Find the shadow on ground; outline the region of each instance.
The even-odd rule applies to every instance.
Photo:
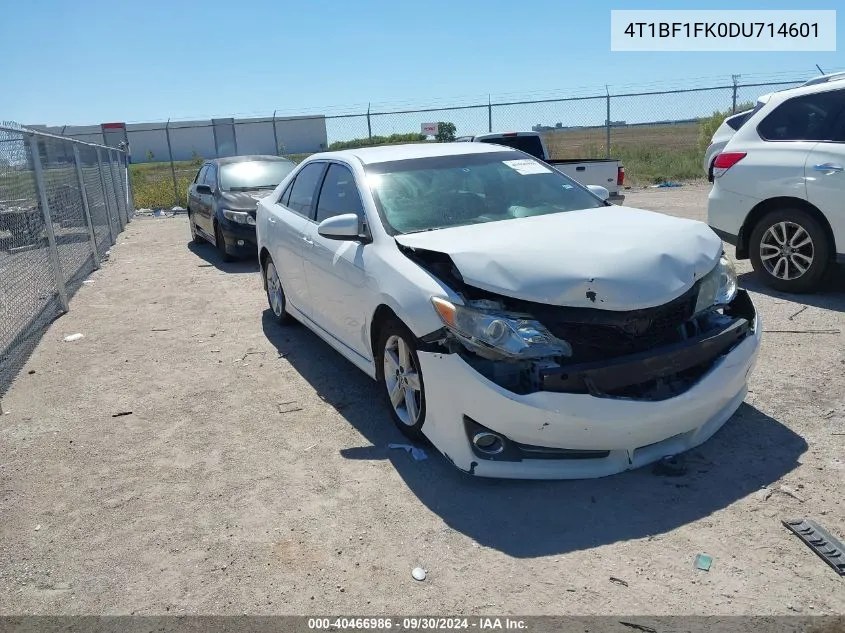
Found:
[[[740,286],[748,290],[776,298],[787,300],[820,308],[841,312],[845,312],[845,266],[834,266],[824,279],[821,288],[812,294],[799,294],[779,292],[764,285],[757,274],[753,272],[747,272],[739,275],[738,279]]]
[[[305,327],[298,324],[280,328],[267,310],[263,319],[264,334],[321,396],[366,438],[371,445],[342,449],[341,454],[348,459],[388,459],[421,502],[453,528],[483,545],[515,557],[538,557],[597,547],[601,545],[664,533],[714,513],[786,475],[797,466],[799,456],[808,448],[805,441],[778,421],[745,404],[715,437],[683,458],[689,471],[682,477],[659,477],[649,468],[597,480],[547,482],[476,479],[457,470],[429,446],[429,460],[416,462],[404,451],[386,449],[388,443],[406,441],[392,423],[376,383],[343,358]]]
[[[197,265],[204,266],[213,266],[227,273],[253,273],[259,269],[257,257],[248,259],[237,259],[232,262],[223,262],[219,252],[215,246],[206,242],[199,244],[192,242],[188,242],[188,249],[199,257],[204,261]]]

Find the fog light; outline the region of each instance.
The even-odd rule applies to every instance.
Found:
[[[501,453],[504,449],[504,442],[502,438],[494,433],[486,432],[478,432],[473,436],[472,441],[477,450],[483,453],[493,455]]]
[[[237,240],[237,245],[240,246],[244,246],[244,240]]]

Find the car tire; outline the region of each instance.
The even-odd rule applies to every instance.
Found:
[[[192,215],[189,210],[188,214],[189,224],[193,244],[197,245],[201,244],[205,241],[199,233],[197,232],[195,223]]]
[[[830,257],[830,245],[827,235],[817,220],[809,212],[796,208],[785,208],[770,212],[757,222],[751,234],[749,247],[752,266],[765,285],[782,292],[799,293],[811,292],[817,288],[829,267]]]
[[[286,300],[279,276],[272,259],[268,257],[264,266],[264,280],[269,307],[275,321],[281,325],[285,325],[289,323],[291,319],[286,310]]]
[[[226,263],[232,262],[234,259],[231,255],[227,253],[226,248],[225,239],[219,225],[215,223],[215,240],[217,249],[223,262]]]
[[[418,443],[425,443],[426,439],[422,432],[426,414],[425,390],[416,347],[416,337],[401,323],[393,318],[384,323],[380,329],[377,344],[376,367],[378,381],[385,398],[393,422],[406,437]]]

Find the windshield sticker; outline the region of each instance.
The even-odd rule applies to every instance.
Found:
[[[562,187],[563,188],[567,190],[569,190],[573,188],[573,186],[569,184],[563,184]]]
[[[551,173],[551,170],[547,168],[540,163],[530,159],[521,159],[517,160],[501,161],[506,165],[522,175],[526,175],[546,173]]]

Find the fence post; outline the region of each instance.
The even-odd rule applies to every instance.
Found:
[[[169,132],[169,118],[168,118],[165,129],[166,133],[166,138],[168,149],[174,193],[174,206],[178,206],[178,189],[172,152],[171,142]]]
[[[368,108],[366,116],[367,118],[368,135],[368,139],[372,139],[371,122],[370,109],[370,105],[368,102]]]
[[[113,229],[112,222],[112,217],[111,204],[105,182],[103,161],[102,160],[101,149],[97,146],[96,151],[98,166],[98,170],[100,177],[101,186],[105,205],[110,237],[110,245],[116,243],[116,235]]]
[[[73,144],[73,152],[77,178],[81,194],[85,218],[87,225],[93,253],[95,268],[100,269],[100,262],[99,253],[89,207],[89,203],[85,186],[81,164],[78,148],[77,144]]]
[[[116,151],[109,150],[109,162],[110,172],[112,176],[112,182],[115,194],[117,209],[121,224],[122,231],[128,222],[125,205],[122,201],[124,196],[122,180],[119,169],[115,170],[115,165],[117,161],[116,156]]]
[[[273,113],[272,124],[273,129],[274,143],[275,150],[274,152],[276,156],[281,155],[278,139],[277,133],[276,122],[276,109]]]
[[[36,182],[47,236],[51,262],[56,280],[59,297],[63,311],[68,312],[69,308],[67,291],[56,242],[44,179],[37,139],[35,135],[29,134],[29,141]]]
[[[737,96],[738,80],[740,77],[740,75],[732,75],[732,84],[733,82],[732,91],[732,114],[736,114],[737,102]]]
[[[493,131],[492,126],[492,110],[491,97],[488,93],[488,132],[492,132]]]
[[[125,157],[126,164],[125,165],[126,178],[127,196],[127,202],[129,206],[128,212],[130,209],[134,217],[135,206],[134,195],[130,175],[130,155],[127,150]]]
[[[610,158],[611,152],[611,147],[610,149],[611,141],[611,98],[608,88],[606,84],[606,154],[606,158]]]

